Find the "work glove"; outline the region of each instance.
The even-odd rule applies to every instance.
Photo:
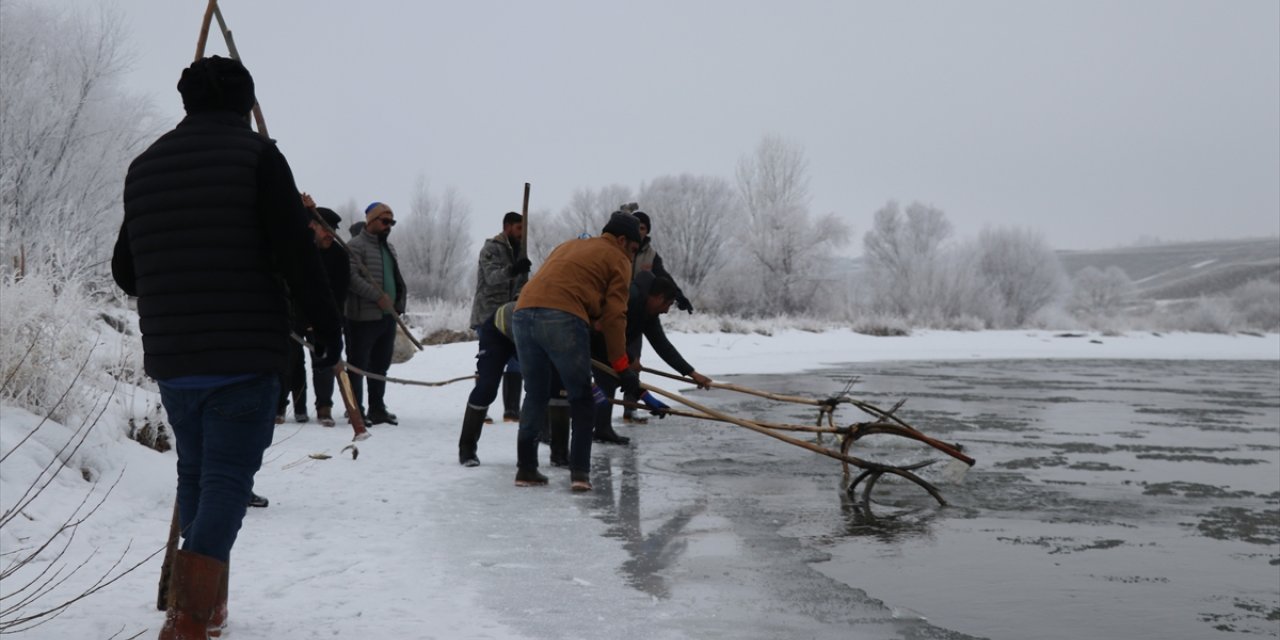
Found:
[[[650,412],[660,418],[665,418],[670,407],[657,398],[650,391],[645,391],[639,398],[646,406]]]
[[[514,277],[522,274],[526,274],[530,272],[532,263],[528,258],[519,258],[513,265],[508,268],[509,275]]]
[[[331,369],[340,361],[343,349],[343,342],[341,330],[329,332],[323,336],[316,334],[315,350],[313,354],[313,367],[319,369]]]
[[[618,372],[621,388],[625,395],[638,396],[642,393],[641,385],[638,373],[629,369]]]
[[[678,309],[692,314],[694,310],[690,300],[682,294],[678,294],[676,297],[676,305]]]

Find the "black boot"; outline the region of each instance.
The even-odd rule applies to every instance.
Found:
[[[569,467],[569,438],[570,422],[569,407],[561,405],[550,405],[547,410],[550,435],[550,465],[557,467]]]
[[[630,439],[615,432],[611,424],[612,404],[608,403],[594,405],[594,415],[593,440],[598,442],[625,445],[629,443]]]
[[[476,408],[468,404],[465,411],[459,442],[459,463],[466,467],[474,467],[480,464],[476,453],[478,441],[481,435],[486,410],[482,408]]]
[[[383,424],[398,425],[398,419],[396,415],[391,413],[384,407],[372,407],[366,417],[366,421],[370,426],[374,425]]]
[[[503,375],[502,391],[504,408],[503,418],[504,422],[519,422],[520,399],[522,382],[522,374],[509,372]]]

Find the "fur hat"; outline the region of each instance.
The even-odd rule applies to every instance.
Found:
[[[214,55],[195,61],[183,71],[177,87],[182,97],[184,108],[188,114],[212,111],[227,111],[242,115],[248,114],[256,102],[253,78],[245,67],[237,60]]]
[[[383,203],[379,202],[373,202],[365,209],[366,222],[370,222],[383,213],[392,213],[391,208]]]
[[[609,233],[617,236],[624,237],[631,241],[639,243],[641,240],[639,229],[639,221],[633,215],[619,211],[612,214],[610,219],[603,229],[601,233]]]
[[[340,225],[342,221],[340,215],[331,209],[324,207],[317,207],[317,211],[325,222],[325,223],[336,230]]]

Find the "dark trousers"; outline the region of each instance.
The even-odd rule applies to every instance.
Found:
[[[347,348],[348,361],[353,365],[369,373],[385,376],[391,363],[397,326],[394,317],[385,314],[381,319],[372,321],[351,321],[349,325]],[[384,397],[386,385],[385,381],[369,378],[368,383],[368,410],[385,409]],[[352,373],[350,377],[356,401],[361,408],[365,408],[362,384],[363,376]]]
[[[283,378],[277,404],[277,415],[283,415],[288,404],[290,395],[292,395],[295,413],[305,413],[306,407],[306,374],[305,359],[302,345],[291,339],[289,343],[288,360],[286,374]]]
[[[333,368],[312,368],[313,389],[315,394],[315,405],[316,409],[327,408],[333,407],[333,395],[335,387],[335,374]]]
[[[333,368],[314,368],[315,359],[313,354],[312,361],[312,384],[315,397],[315,405],[317,409],[333,407],[333,394],[335,389],[336,377]],[[316,341],[312,333],[308,331],[307,338],[313,345]]]
[[[477,355],[477,380],[468,400],[469,405],[477,409],[486,409],[496,399],[502,380],[504,370],[509,370],[510,362],[515,361],[516,345],[495,328],[491,322],[481,323],[477,329],[479,348]]]
[[[212,557],[223,562],[228,561],[252,493],[254,475],[261,466],[263,453],[272,441],[279,381],[275,374],[264,374],[248,380],[213,388],[182,389],[160,382],[161,399],[172,427],[178,455],[177,465],[178,481],[177,498],[184,550]]]

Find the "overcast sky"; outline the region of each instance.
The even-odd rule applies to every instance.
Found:
[[[1143,236],[1186,240],[1280,235],[1280,4],[1274,0],[979,2],[662,1],[342,2],[224,0],[220,3],[244,61],[255,77],[268,126],[293,166],[300,187],[330,206],[381,200],[405,212],[417,177],[426,176],[435,191],[455,185],[472,206],[474,241],[497,232],[502,212],[518,208],[524,181],[533,183],[531,209],[560,210],[576,188],[623,184],[633,188],[658,176],[687,172],[731,178],[738,158],[771,132],[804,147],[810,162],[812,212],[836,212],[854,226],[856,254],[873,213],[888,200],[927,202],[945,211],[961,236],[973,236],[986,225],[1018,225],[1039,229],[1056,248],[1100,248],[1128,244]],[[169,124],[182,116],[175,81],[193,56],[204,0],[107,0],[119,5],[136,57],[129,88],[152,96]],[[226,53],[221,38],[213,34],[208,53]],[[659,235],[662,212],[650,210]]]

